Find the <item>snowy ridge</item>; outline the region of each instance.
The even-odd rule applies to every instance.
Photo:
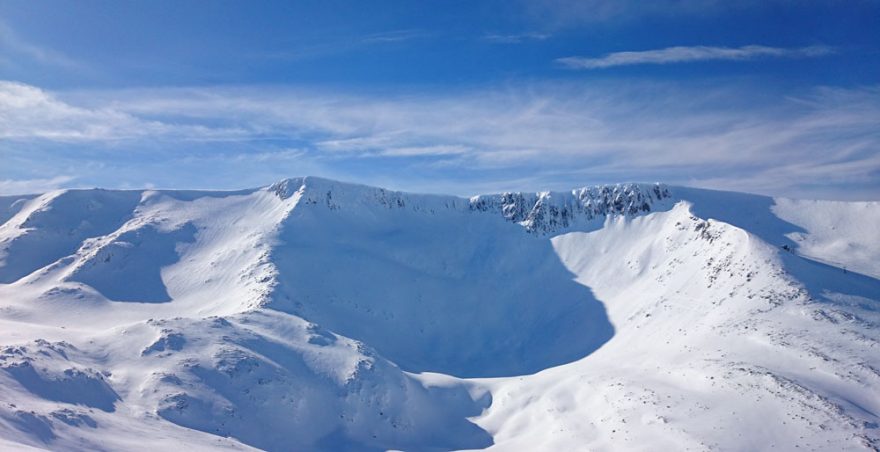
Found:
[[[602,222],[608,216],[618,215],[633,216],[671,207],[673,198],[669,188],[664,184],[615,184],[584,187],[565,192],[543,192],[533,193],[513,192],[491,195],[479,195],[466,200],[450,196],[430,195],[417,195],[311,177],[284,179],[267,188],[284,200],[299,193],[304,204],[321,205],[333,210],[352,204],[368,205],[373,204],[384,207],[435,213],[440,210],[468,209],[475,212],[497,213],[508,221],[522,225],[528,232],[541,235],[553,234],[579,226],[589,227]]]
[[[231,192],[67,190],[36,196],[0,198],[0,442],[2,448],[121,450],[155,448],[302,450],[594,450],[647,449],[746,450],[795,447],[812,450],[877,450],[880,442],[880,292],[879,203],[798,201],[652,184],[622,184],[534,194],[510,193],[470,198],[410,194],[310,177],[287,179],[263,188]]]

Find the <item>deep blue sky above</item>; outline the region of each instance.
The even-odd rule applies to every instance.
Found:
[[[841,199],[880,199],[880,0],[730,1],[709,0],[607,1],[390,2],[98,1],[0,1],[0,194],[85,186],[121,187],[234,188],[264,185],[286,176],[317,175],[408,190],[462,194],[504,190],[563,189],[606,182],[653,181],[790,196]]]

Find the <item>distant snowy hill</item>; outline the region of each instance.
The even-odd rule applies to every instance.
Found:
[[[880,450],[880,204],[793,200],[652,184],[626,184],[580,188],[569,192],[509,193],[469,198],[408,194],[306,176],[236,192],[65,190],[34,196],[0,197],[0,449],[147,450],[474,450]]]

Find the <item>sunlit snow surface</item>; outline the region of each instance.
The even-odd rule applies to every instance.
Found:
[[[880,446],[880,204],[789,200],[685,188],[634,184],[583,188],[564,193],[504,194],[464,198],[407,194],[309,177],[285,180],[265,188],[232,192],[72,190],[27,197],[0,197],[0,449],[133,450],[137,449],[408,450],[498,449],[503,450],[871,450]]]

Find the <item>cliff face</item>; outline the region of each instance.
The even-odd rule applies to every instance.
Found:
[[[610,215],[625,215],[632,216],[652,211],[659,202],[672,200],[669,188],[662,184],[618,184],[578,188],[567,192],[509,193],[471,197],[470,209],[485,212],[498,212],[509,221],[522,224],[529,233],[546,234],[558,232],[579,223],[589,223],[596,219],[602,219]]]

